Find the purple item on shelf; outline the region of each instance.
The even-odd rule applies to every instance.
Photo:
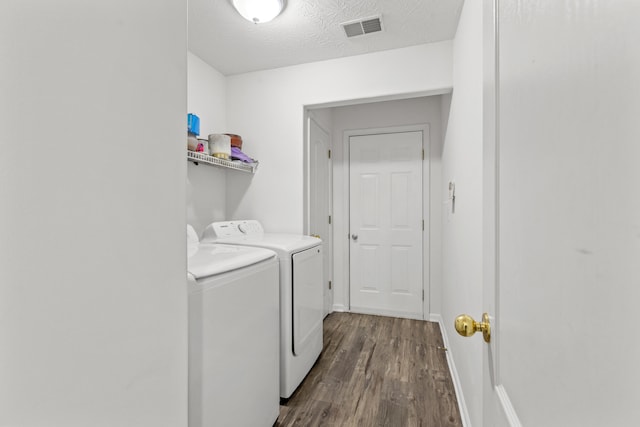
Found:
[[[255,160],[251,158],[245,154],[237,147],[231,147],[231,156],[230,156],[232,160],[239,160],[246,163],[255,163]]]

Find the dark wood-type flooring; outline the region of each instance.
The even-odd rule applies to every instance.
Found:
[[[438,323],[349,313],[332,313],[324,320],[324,349],[319,359],[304,381],[287,402],[282,404],[276,426],[391,426],[396,427],[413,426],[436,427],[462,426],[453,385],[448,367]]]

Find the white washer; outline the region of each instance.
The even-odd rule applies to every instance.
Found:
[[[254,220],[217,222],[212,223],[205,229],[202,241],[265,248],[275,251],[279,257],[280,272],[280,398],[289,398],[305,377],[321,353],[323,345],[322,329],[323,313],[323,284],[322,241],[313,237],[293,234],[265,233],[260,223]]]
[[[188,229],[189,367],[189,427],[232,426],[273,426],[279,413],[279,273],[276,253],[265,249],[213,244],[198,244],[196,233]]]

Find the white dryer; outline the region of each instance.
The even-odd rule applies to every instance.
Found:
[[[198,244],[195,232],[188,228],[189,367],[188,427],[203,427],[216,426],[271,427],[279,416],[279,273],[276,253],[265,249],[213,244]]]
[[[265,233],[261,224],[255,220],[216,222],[211,224],[205,229],[202,241],[265,248],[275,251],[279,259],[280,271],[280,398],[289,398],[305,377],[321,353],[323,345],[323,279],[322,240],[313,237],[293,234]]]

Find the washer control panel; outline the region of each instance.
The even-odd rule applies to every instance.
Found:
[[[243,221],[238,224],[238,228],[243,234],[250,235],[263,234],[264,230],[259,222],[255,220],[246,220],[248,221]]]

